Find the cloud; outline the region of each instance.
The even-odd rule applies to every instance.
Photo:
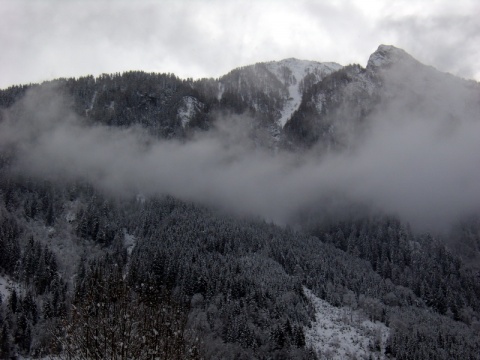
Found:
[[[365,1],[360,4],[350,0],[341,0],[322,2],[310,0],[290,1],[208,1],[204,0],[162,1],[70,1],[46,0],[37,2],[0,0],[0,43],[4,50],[0,59],[0,67],[7,69],[0,82],[0,87],[23,83],[38,82],[54,78],[138,70],[162,72],[172,72],[181,77],[218,77],[237,67],[255,63],[292,57],[321,61],[333,61],[344,64],[355,63],[365,64],[370,53],[381,43],[393,44],[404,48],[424,61],[433,64],[441,70],[479,79],[477,42],[479,31],[475,15],[480,11],[475,1],[456,1],[453,6],[450,1],[397,1],[392,3],[376,0]]]
[[[391,39],[392,43],[404,48],[413,54],[424,63],[431,64],[443,71],[447,71],[462,77],[480,79],[480,71],[478,59],[480,55],[480,51],[476,45],[480,40],[480,25],[477,20],[475,14],[479,13],[480,9],[478,2],[466,0],[450,4],[439,2],[427,5],[419,1],[416,5],[424,5],[411,8],[409,12],[400,12],[397,7],[384,12],[384,16],[377,21],[377,32],[387,34]]]
[[[366,204],[380,211],[396,214],[419,230],[444,230],[461,216],[480,209],[480,162],[478,86],[422,68],[421,72],[413,65],[387,73],[384,101],[368,120],[369,130],[363,140],[355,145],[355,150],[319,155],[315,151],[299,154],[280,152],[275,154],[255,146],[249,136],[251,129],[249,119],[242,116],[220,117],[214,130],[199,134],[189,142],[159,140],[151,137],[141,128],[123,129],[90,124],[69,111],[69,100],[57,94],[54,88],[40,87],[30,90],[24,99],[5,112],[0,127],[0,150],[15,149],[14,171],[36,177],[57,180],[82,179],[111,194],[128,196],[141,193],[147,196],[164,194],[217,207],[238,214],[256,215],[281,224],[289,223],[302,211],[319,208],[325,211],[334,199]]]

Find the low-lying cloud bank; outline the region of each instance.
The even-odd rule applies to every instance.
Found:
[[[187,142],[154,139],[140,128],[123,129],[89,124],[68,110],[67,101],[50,89],[43,88],[29,91],[25,98],[4,113],[0,128],[0,150],[15,149],[14,170],[22,174],[56,180],[83,179],[108,192],[118,195],[131,195],[137,193],[148,195],[168,194],[179,198],[216,206],[240,214],[250,214],[283,224],[288,223],[300,211],[323,203],[337,194],[354,202],[365,203],[379,210],[396,214],[419,230],[444,229],[465,214],[478,210],[480,202],[480,120],[469,112],[461,113],[459,107],[453,120],[439,112],[434,120],[420,112],[406,110],[398,103],[392,103],[372,116],[370,132],[354,151],[327,154],[321,157],[313,153],[294,154],[283,152],[275,154],[254,146],[248,135],[248,119],[237,117],[219,119],[216,128]]]

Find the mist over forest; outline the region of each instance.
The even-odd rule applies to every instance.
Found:
[[[478,358],[480,343],[476,334],[480,324],[480,165],[480,85],[421,64],[399,48],[381,45],[365,67],[289,59],[237,68],[219,79],[183,80],[172,75],[137,72],[58,80],[38,85],[16,86],[0,91],[0,300],[0,359],[15,355],[30,356],[148,358],[148,352],[170,358],[332,358]],[[334,345],[319,323],[340,311],[331,323],[344,327]],[[349,344],[345,325],[358,339]],[[94,336],[91,331],[101,325],[107,330]],[[108,351],[97,342],[99,338],[110,346]],[[138,325],[146,315],[151,320]]]
[[[122,196],[135,194],[152,195],[168,195],[217,207],[235,213],[257,216],[281,225],[288,224],[299,211],[329,203],[338,203],[330,198],[338,195],[341,201],[366,204],[376,210],[399,216],[419,231],[445,230],[464,216],[478,210],[480,199],[480,168],[478,164],[479,143],[476,135],[480,132],[478,90],[469,94],[465,85],[447,77],[440,83],[409,83],[420,76],[408,69],[397,70],[385,80],[386,93],[394,93],[398,87],[409,86],[409,92],[401,90],[363,120],[365,129],[359,134],[353,126],[343,131],[342,136],[349,138],[348,146],[339,150],[320,152],[315,146],[300,153],[279,149],[273,151],[252,140],[254,119],[247,114],[226,113],[214,115],[210,131],[193,133],[189,139],[161,139],[151,135],[144,126],[114,127],[93,123],[71,111],[71,97],[60,94],[55,85],[33,88],[7,111],[0,126],[0,145],[6,149],[15,149],[13,165],[17,173],[59,181],[82,179],[107,192]]]

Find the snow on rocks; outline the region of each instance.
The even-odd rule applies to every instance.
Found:
[[[370,56],[367,65],[367,69],[374,69],[379,68],[386,67],[396,62],[408,60],[417,62],[412,57],[403,50],[390,45],[380,45],[376,51]]]
[[[313,61],[301,60],[290,58],[279,61],[266,63],[267,68],[283,83],[287,86],[289,94],[287,98],[278,123],[283,127],[300,105],[302,99],[302,95],[300,87],[300,82],[310,73],[315,75],[317,80],[318,81],[335,71],[339,70],[342,66],[335,63],[322,63]]]
[[[204,104],[200,102],[195,98],[191,96],[186,96],[182,98],[181,103],[177,111],[177,117],[180,122],[182,127],[185,128],[193,118],[195,114],[199,112],[204,108]]]

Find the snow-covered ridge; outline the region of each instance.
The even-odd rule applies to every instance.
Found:
[[[319,81],[329,74],[342,68],[342,66],[336,63],[330,62],[323,63],[314,61],[302,60],[291,58],[290,58],[279,61],[274,61],[265,63],[267,69],[275,75],[279,81],[286,85],[289,93],[282,111],[281,116],[278,122],[282,128],[301,104],[302,96],[300,89],[300,82],[309,74],[314,74],[317,81]]]

